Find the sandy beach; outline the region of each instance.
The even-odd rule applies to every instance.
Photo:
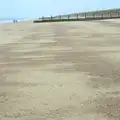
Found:
[[[35,24],[31,22],[24,22],[15,24],[11,23],[1,24],[0,27],[0,120],[120,120],[120,51],[120,20],[111,20],[104,20],[106,21],[72,22]]]

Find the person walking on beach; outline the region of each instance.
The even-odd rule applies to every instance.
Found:
[[[15,20],[13,20],[13,23],[15,23]]]
[[[17,23],[18,21],[17,20],[13,20],[13,23]]]

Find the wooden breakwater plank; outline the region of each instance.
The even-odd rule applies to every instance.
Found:
[[[47,19],[41,20],[37,19],[39,20],[34,20],[33,23],[38,23],[51,22],[61,22],[74,21],[86,21],[99,20],[112,19],[119,19],[120,17],[120,16],[113,16],[107,17],[103,17],[99,16],[101,17],[89,17],[83,18],[69,19],[61,19],[63,18],[59,19]]]

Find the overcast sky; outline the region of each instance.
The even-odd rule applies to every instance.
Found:
[[[54,15],[61,14],[71,13],[78,12],[88,11],[100,9],[118,8],[120,8],[120,0],[0,0],[0,17],[25,17],[32,18],[37,17]]]

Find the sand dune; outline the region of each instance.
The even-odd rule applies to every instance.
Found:
[[[111,21],[74,22],[54,23],[34,24],[31,22],[26,22],[14,24],[5,24],[0,26],[0,95],[0,120],[120,120],[120,113],[120,87],[119,89],[120,82],[120,37],[119,30],[120,32],[119,22]]]

